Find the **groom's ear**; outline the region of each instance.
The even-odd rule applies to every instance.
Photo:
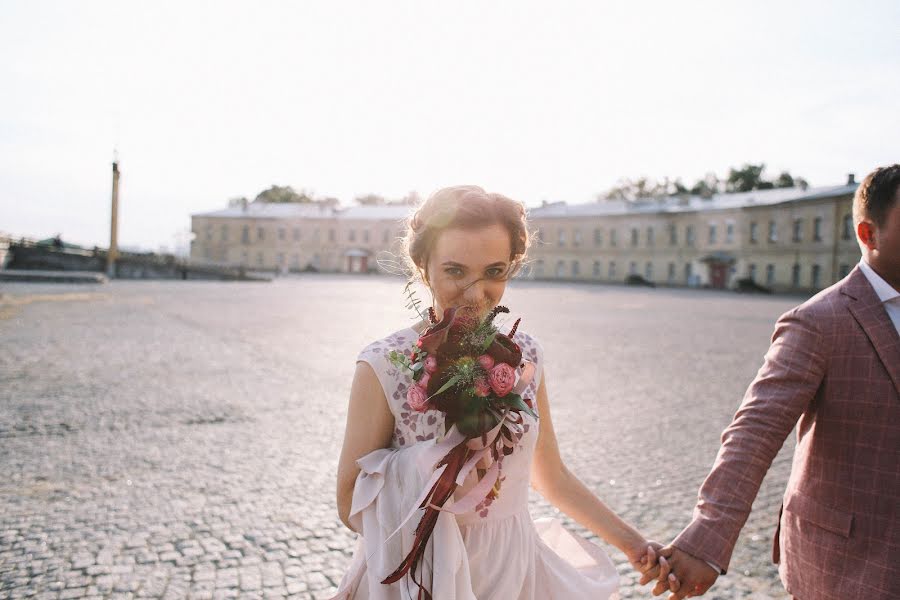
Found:
[[[877,244],[876,228],[873,222],[867,219],[861,219],[859,223],[856,226],[857,237],[860,243],[870,250],[877,250]]]

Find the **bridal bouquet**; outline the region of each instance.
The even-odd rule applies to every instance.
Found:
[[[459,514],[470,511],[487,497],[498,495],[502,457],[512,454],[523,431],[525,413],[537,419],[532,402],[520,396],[533,378],[535,367],[531,362],[523,362],[521,349],[512,339],[521,320],[516,321],[508,334],[501,333],[493,322],[499,313],[509,313],[509,308],[497,306],[482,320],[452,308],[445,310],[442,321],[437,322],[433,310],[429,310],[431,326],[424,331],[409,354],[393,351],[389,357],[395,365],[410,372],[414,381],[407,394],[407,403],[415,411],[438,410],[444,414],[445,435],[433,448],[437,466],[416,507],[425,511],[417,527],[413,548],[399,567],[381,583],[389,584],[399,580],[410,570],[415,571],[441,510]],[[474,469],[478,481],[464,497],[444,506]],[[425,598],[431,595],[419,584]]]

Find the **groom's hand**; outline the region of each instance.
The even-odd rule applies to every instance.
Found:
[[[669,596],[668,600],[680,600],[705,594],[716,580],[720,573],[706,562],[672,546],[668,546],[660,551],[661,556],[666,557],[666,562],[649,571],[645,572],[640,581],[641,586],[658,577],[657,583],[652,592],[655,597],[662,594],[670,588],[668,574],[669,569],[674,574],[680,584],[676,590]],[[670,567],[664,570],[663,566]]]

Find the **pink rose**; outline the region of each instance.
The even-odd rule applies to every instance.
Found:
[[[426,373],[434,373],[437,369],[437,360],[434,355],[430,355],[425,358],[424,367]]]
[[[474,381],[475,395],[479,397],[487,397],[491,392],[491,386],[486,378],[478,378]]]
[[[477,359],[478,364],[486,371],[490,371],[494,367],[495,363],[494,358],[486,354],[481,354]]]
[[[412,410],[419,412],[424,412],[428,407],[428,396],[426,391],[421,387],[417,385],[413,385],[408,389],[407,396],[407,402]]]
[[[430,373],[426,372],[420,378],[416,384],[424,390],[427,390],[428,383],[430,379],[431,375]]]
[[[505,363],[498,363],[488,372],[488,379],[490,386],[498,397],[503,397],[511,391],[515,383],[515,370],[509,365]]]

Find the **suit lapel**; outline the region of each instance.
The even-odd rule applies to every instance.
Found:
[[[896,390],[900,395],[900,339],[894,326],[883,305],[862,271],[857,266],[845,281],[842,292],[851,298],[848,307],[853,316],[862,328],[874,347],[881,361],[887,370]]]

